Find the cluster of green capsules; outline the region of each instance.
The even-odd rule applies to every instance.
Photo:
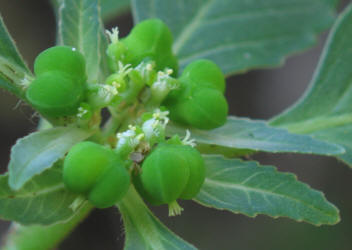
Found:
[[[225,88],[224,75],[216,64],[209,60],[203,59],[193,61],[185,67],[180,76],[177,58],[172,51],[173,39],[170,30],[160,19],[150,19],[137,24],[126,38],[119,39],[117,28],[109,33],[110,43],[107,49],[108,64],[111,73],[102,84],[87,78],[85,60],[83,55],[74,48],[63,46],[56,46],[48,49],[39,54],[34,63],[35,79],[29,83],[26,93],[27,100],[37,111],[50,120],[52,118],[73,117],[70,125],[90,123],[94,113],[100,113],[102,109],[107,107],[115,120],[119,126],[109,126],[117,130],[107,130],[113,133],[123,129],[114,140],[98,140],[94,137],[73,146],[65,158],[63,165],[63,180],[68,189],[81,195],[97,207],[102,208],[112,206],[122,199],[132,183],[143,198],[154,205],[169,204],[170,215],[179,214],[182,210],[177,203],[177,199],[192,199],[198,194],[205,178],[205,170],[203,158],[190,138],[182,139],[177,135],[166,137],[166,128],[169,118],[173,122],[200,129],[213,129],[221,126],[225,123],[229,107],[224,96]],[[130,122],[133,126],[125,123]]]

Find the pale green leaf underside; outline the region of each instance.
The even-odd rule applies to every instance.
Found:
[[[293,134],[288,132],[284,129],[280,129],[268,126],[266,122],[258,120],[252,120],[244,118],[229,117],[226,124],[219,128],[212,130],[189,129],[192,137],[199,143],[218,145],[229,148],[248,149],[256,151],[261,151],[277,153],[282,152],[287,152],[311,154],[330,155],[342,154],[345,150],[340,146],[313,139],[309,136]],[[185,134],[185,129],[184,127],[173,125],[168,126],[168,135],[178,134],[181,136]]]
[[[24,93],[21,83],[24,77],[31,74],[18,51],[16,47],[15,43],[8,32],[6,27],[1,16],[0,17],[0,88],[3,88],[23,99]]]
[[[43,130],[31,134],[18,140],[11,151],[11,159],[9,165],[9,184],[12,189],[17,190],[21,187],[34,176],[53,166],[54,163],[65,155],[73,145],[89,137],[91,134],[90,132],[82,129],[66,127],[57,127],[51,129]]]
[[[71,218],[75,214],[69,206],[70,206],[77,196],[65,189],[62,179],[62,172],[58,166],[45,171],[45,172],[29,181],[24,187],[17,191],[12,191],[8,184],[8,176],[0,176],[0,218],[7,220],[15,221],[24,225],[38,224],[45,225],[49,225],[53,223],[65,221]]]
[[[109,20],[122,14],[128,10],[130,6],[130,0],[100,0],[101,12],[101,16],[104,21],[109,21]],[[51,0],[51,3],[53,7],[55,12],[57,12],[59,7],[59,2],[62,0]]]
[[[103,25],[100,16],[100,8],[98,4],[98,0],[59,0],[58,23],[58,44],[70,46],[77,48],[85,57],[86,61],[86,69],[89,81],[94,82],[103,81],[106,76],[108,70],[107,65],[105,52],[107,47],[107,39],[104,33]]]
[[[101,9],[101,13],[103,20],[108,20],[119,15],[124,12],[128,10],[130,5],[130,1],[128,0],[100,0]]]
[[[272,0],[258,1],[252,0],[248,1],[238,0],[197,0],[193,1],[183,0],[132,0],[132,5],[135,22],[150,18],[160,18],[169,26],[174,36],[174,52],[178,55],[181,68],[196,59],[205,58],[215,61],[222,69],[225,74],[243,72],[250,69],[277,66],[281,64],[286,56],[314,45],[316,41],[316,35],[321,31],[329,27],[333,21],[334,15],[335,0]]]
[[[17,250],[28,249],[39,250],[52,249],[70,233],[88,214],[91,209],[91,205],[87,205],[83,208],[68,221],[64,223],[58,223],[53,225],[45,226],[34,225],[30,226],[25,226],[13,223],[10,228],[10,232],[6,236],[6,240],[1,248],[1,249],[6,250]]]
[[[195,200],[203,205],[220,209],[225,209],[235,213],[239,213],[253,217],[259,214],[263,214],[275,217],[288,217],[297,221],[304,221],[316,225],[328,224],[330,225],[338,223],[340,219],[338,209],[333,205],[327,201],[321,192],[314,190],[307,185],[298,181],[293,174],[279,172],[274,167],[268,166],[261,166],[254,162],[247,162],[236,159],[226,159],[220,156],[204,156],[206,167],[206,180]]]
[[[122,201],[117,205],[120,211],[123,219],[125,232],[125,245],[124,250],[134,250],[139,249],[152,250],[156,249],[161,250],[195,250],[196,248],[183,240],[173,233],[158,220],[147,207],[141,199],[134,188],[131,186],[130,190]]]
[[[291,131],[296,133],[309,134],[318,139],[324,140],[328,142],[342,144],[345,148],[347,153],[337,156],[352,167],[352,72],[351,68],[352,62],[352,4],[343,12],[336,22],[325,46],[324,51],[311,83],[310,87],[299,101],[291,108],[272,120],[272,125],[286,128]]]

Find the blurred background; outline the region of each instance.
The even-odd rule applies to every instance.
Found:
[[[191,201],[181,203],[185,210],[181,216],[168,219],[166,206],[151,208],[163,222],[173,231],[202,250],[209,250],[213,249],[226,250],[238,249],[243,250],[259,249],[264,250],[298,249],[305,250],[351,250],[352,240],[350,227],[352,223],[352,201],[348,190],[352,190],[352,170],[332,158],[291,154],[258,154],[252,157],[264,164],[276,165],[280,171],[289,171],[295,173],[301,181],[308,183],[311,187],[323,191],[329,201],[336,205],[340,210],[342,221],[335,226],[325,226],[317,227],[304,223],[298,223],[285,218],[273,219],[266,216],[259,216],[255,219],[244,216],[202,207]],[[326,34],[322,34],[317,46],[303,53],[290,57],[280,69],[258,70],[228,78],[227,98],[230,104],[230,111],[232,115],[261,119],[268,119],[284,110],[298,99],[306,88],[311,78],[326,38]],[[0,0],[0,12],[8,28],[24,58],[31,67],[36,54],[55,44],[55,24],[54,15],[47,0],[26,1]],[[57,249],[64,250],[84,249],[89,250],[99,250],[122,249],[124,238],[120,216],[117,209],[111,208],[93,212]],[[35,130],[37,121],[30,108],[21,103],[13,96],[0,89],[0,167],[1,173],[6,171],[11,146],[20,138]],[[122,36],[126,35],[133,25],[131,14],[126,14],[107,23],[107,29],[118,25]],[[10,223],[0,220],[0,239],[5,233]],[[348,0],[339,6],[341,10]]]

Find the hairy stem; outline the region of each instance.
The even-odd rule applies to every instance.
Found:
[[[118,207],[122,216],[126,233],[125,245],[131,245],[136,244],[138,240],[133,237],[137,236],[132,232],[138,233],[136,234],[141,235],[146,245],[152,246],[151,250],[152,249],[163,249],[162,245],[159,239],[160,235],[156,230],[156,225],[154,224],[160,222],[155,218],[146,205],[135,189],[133,185],[131,185],[129,191],[125,196],[122,201],[117,204]]]
[[[29,249],[42,250],[53,249],[57,245],[86,217],[92,209],[92,205],[85,205],[74,217],[67,222],[63,223],[56,224],[49,226],[22,226],[18,224],[14,223],[11,224],[10,230],[7,235],[3,246],[0,248],[4,250],[25,250]]]

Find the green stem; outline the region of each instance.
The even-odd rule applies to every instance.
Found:
[[[120,112],[118,113],[111,108],[109,108],[109,109],[111,116],[107,122],[105,124],[102,130],[103,131],[102,133],[105,138],[107,138],[112,135],[115,136],[116,133],[121,124],[128,114],[128,108],[126,108]]]
[[[69,222],[56,224],[49,226],[22,226],[18,224],[13,223],[10,228],[4,244],[0,249],[7,250],[30,250],[28,249],[42,250],[53,249],[57,245],[86,217],[92,209],[92,205],[85,205]]]
[[[136,232],[143,237],[146,244],[152,246],[151,250],[152,249],[164,249],[160,240],[160,235],[158,232],[155,223],[159,221],[155,218],[146,205],[133,186],[131,185],[129,190],[121,202],[120,201],[117,205],[121,213],[125,228],[126,236],[125,245],[133,245],[135,239],[131,232]]]
[[[138,111],[135,106],[139,106],[138,102],[138,98],[145,86],[143,83],[135,82],[131,82],[132,85],[129,90],[125,95],[122,102],[118,107],[109,107],[109,109],[111,116],[104,126],[103,131],[103,136],[107,139],[112,136],[114,136],[118,131],[124,131],[130,123],[129,122],[136,117],[136,111]],[[128,123],[127,125],[126,127],[126,123]]]

